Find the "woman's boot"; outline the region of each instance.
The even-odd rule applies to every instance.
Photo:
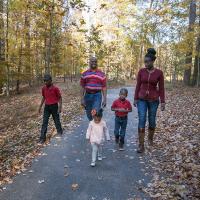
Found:
[[[153,146],[153,137],[155,132],[155,128],[150,128],[149,126],[148,133],[148,142],[149,146]]]
[[[144,148],[144,142],[145,132],[145,128],[139,128],[138,130],[139,144],[137,151],[139,153],[143,153],[145,149]]]

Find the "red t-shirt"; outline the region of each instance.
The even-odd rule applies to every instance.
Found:
[[[44,86],[42,89],[42,95],[45,99],[45,103],[46,105],[50,105],[58,103],[61,97],[61,94],[59,88],[53,85],[49,86],[51,87]]]
[[[132,110],[132,108],[131,103],[127,100],[122,101],[120,98],[116,100],[113,102],[113,103],[111,108],[114,109],[121,109]],[[115,112],[116,116],[121,117],[127,116],[128,114],[128,112],[121,112],[117,111]]]

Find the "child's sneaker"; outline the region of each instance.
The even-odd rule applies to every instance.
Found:
[[[38,144],[39,145],[43,145],[45,142],[45,140],[43,139],[39,139]]]
[[[96,165],[96,163],[95,162],[91,162],[91,167],[95,167]]]
[[[102,161],[102,156],[98,156],[98,161]]]
[[[119,144],[119,137],[115,137],[115,143],[118,144]]]
[[[119,143],[119,151],[124,151],[124,147],[122,143]]]

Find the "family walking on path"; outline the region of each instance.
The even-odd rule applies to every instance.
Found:
[[[139,70],[137,77],[137,81],[133,105],[138,109],[138,138],[139,142],[137,153],[143,153],[145,149],[144,144],[146,121],[148,114],[148,144],[152,146],[156,125],[156,115],[159,104],[161,103],[161,110],[165,111],[165,100],[164,77],[162,71],[154,67],[154,63],[156,59],[156,52],[154,48],[149,48],[144,59],[145,67]],[[92,159],[91,166],[95,166],[97,157],[101,162],[102,158],[102,147],[105,139],[110,140],[109,130],[108,130],[105,119],[103,119],[103,110],[106,105],[107,92],[106,75],[98,68],[97,57],[91,57],[89,63],[90,68],[84,72],[82,74],[80,82],[81,86],[81,104],[86,110],[87,117],[90,122],[87,130],[86,137],[90,142],[92,147]],[[62,109],[62,99],[60,91],[57,87],[53,85],[51,76],[45,74],[44,79],[45,85],[42,89],[42,95],[43,97],[39,109],[40,113],[43,104],[45,103],[42,128],[41,130],[40,143],[44,143],[46,139],[46,135],[49,118],[52,114],[58,134],[62,134],[62,129],[59,114]],[[119,146],[119,151],[124,150],[125,137],[128,120],[128,113],[132,111],[131,103],[126,99],[128,95],[128,90],[122,87],[119,93],[119,98],[114,101],[110,109],[115,112],[115,126],[114,131],[115,141]]]
[[[146,117],[149,123],[147,131],[149,134],[148,141],[152,145],[154,133],[156,126],[156,114],[159,102],[163,111],[165,107],[164,88],[164,82],[163,73],[158,69],[154,68],[155,52],[153,49],[149,49],[144,59],[146,66],[139,71],[137,84],[134,96],[134,87],[125,88],[108,90],[108,97],[106,89],[106,75],[96,67],[97,58],[90,58],[90,69],[86,72],[82,74],[81,83],[83,87],[81,91],[82,103],[86,110],[88,118],[81,116],[82,122],[73,131],[69,131],[60,138],[56,138],[46,147],[42,149],[45,156],[40,156],[33,160],[32,166],[26,176],[23,174],[15,177],[15,184],[9,184],[4,192],[0,193],[0,199],[5,200],[25,200],[32,199],[37,200],[41,199],[46,200],[60,200],[67,199],[86,200],[93,199],[100,200],[104,199],[117,200],[125,200],[138,197],[149,199],[148,195],[137,189],[139,181],[145,184],[150,183],[151,177],[151,170],[146,156],[137,156],[135,151],[137,148],[136,140],[137,128],[139,136],[138,152],[144,152],[144,132]],[[42,105],[45,105],[41,130],[40,142],[44,143],[46,139],[46,135],[49,118],[52,114],[58,134],[62,135],[62,127],[60,121],[60,113],[62,110],[62,100],[60,90],[52,82],[51,76],[45,74],[44,81],[45,84],[42,90],[42,99],[39,112],[41,112]],[[131,102],[134,98],[134,104],[137,108],[139,118],[137,118],[136,108],[131,113]],[[112,134],[115,138],[116,145],[109,142],[103,146],[107,139],[109,141]],[[98,167],[88,168],[88,162],[89,164],[92,158],[91,166],[98,164]],[[79,188],[74,191],[71,185],[75,185]],[[126,146],[125,153],[116,150],[123,150]],[[67,177],[64,175],[67,169]],[[92,152],[89,151],[92,146]],[[85,136],[88,140],[84,140]],[[106,103],[108,108],[105,108]]]

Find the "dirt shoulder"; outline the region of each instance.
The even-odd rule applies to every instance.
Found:
[[[33,158],[39,154],[41,146],[40,148],[37,143],[39,137],[42,120],[42,113],[40,116],[38,113],[38,107],[40,103],[41,97],[41,87],[37,87],[39,88],[30,89],[31,92],[25,93],[27,94],[16,95],[9,98],[0,98],[0,108],[1,112],[0,127],[0,184],[12,182],[11,177],[20,171],[23,171]],[[83,110],[80,106],[79,88],[79,84],[76,82],[72,83],[59,83],[55,84],[61,88],[63,99],[63,111],[61,115],[62,122],[64,129],[70,129],[72,125],[71,126],[71,122],[77,120],[77,118]],[[49,139],[55,135],[56,133],[52,119],[50,119],[50,125],[48,129],[48,137]]]
[[[155,138],[155,149],[152,151],[148,151],[150,158],[150,164],[154,170],[153,178],[152,182],[146,190],[152,198],[159,199],[191,199],[195,200],[200,198],[200,184],[199,180],[200,174],[200,134],[200,103],[199,105],[200,97],[200,88],[192,88],[178,87],[167,91],[167,97],[166,112],[158,112],[158,121],[157,126],[158,126]]]

